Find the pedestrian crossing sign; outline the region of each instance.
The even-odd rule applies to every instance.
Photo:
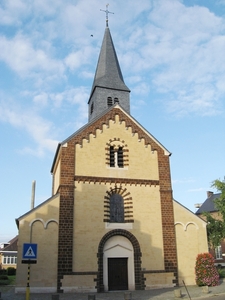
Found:
[[[23,259],[37,259],[37,244],[29,243],[24,243],[23,246]]]

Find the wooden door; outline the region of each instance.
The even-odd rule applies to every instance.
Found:
[[[116,290],[128,290],[128,275],[127,258],[108,258],[108,285],[109,291]]]

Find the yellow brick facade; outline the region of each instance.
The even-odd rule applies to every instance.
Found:
[[[175,223],[177,243],[178,262],[179,282],[181,284],[183,284],[183,279],[186,285],[195,285],[195,274],[194,269],[197,255],[200,253],[208,252],[208,247],[206,229],[206,222],[202,221],[199,217],[194,214],[175,201],[174,202],[174,207]]]
[[[36,208],[29,213],[23,216],[18,220],[19,224],[18,258],[17,266],[16,287],[16,292],[24,292],[27,282],[28,264],[22,264],[23,248],[23,243],[33,243],[37,244],[37,264],[30,264],[30,286],[32,292],[46,292],[44,291],[56,292],[57,268],[58,238],[58,224],[59,216],[58,212],[59,202],[59,196],[57,195],[40,206]]]
[[[175,286],[177,278],[181,284],[183,279],[187,285],[195,283],[194,265],[197,254],[207,251],[207,243],[205,222],[178,203],[172,200],[172,196],[168,158],[169,152],[156,140],[118,107],[116,107],[114,117],[109,116],[108,122],[102,121],[102,125],[92,124],[92,128],[87,126],[84,131],[62,144],[56,155],[53,171],[53,197],[35,209],[18,219],[19,225],[19,252],[20,259],[22,254],[22,244],[31,241],[38,244],[38,257],[37,264],[31,266],[31,290],[40,292],[61,290],[65,292],[82,291],[108,291],[108,259],[115,257],[127,257],[128,279],[128,290]],[[121,194],[128,204],[128,216],[125,223],[110,223],[107,219],[109,215],[107,203],[113,193]],[[123,168],[110,167],[107,158],[110,145],[121,145],[126,151],[126,163]],[[17,291],[25,291],[27,277],[27,266],[18,261]],[[134,128],[140,128],[139,132],[134,132]],[[64,250],[59,250],[62,245]],[[68,271],[63,271],[64,266]]]

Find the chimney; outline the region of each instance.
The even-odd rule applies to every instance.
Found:
[[[194,205],[196,209],[200,208],[202,204],[203,203],[197,203]]]
[[[35,188],[36,182],[35,179],[32,183],[32,187],[31,200],[31,211],[34,207],[35,195]]]
[[[210,198],[214,193],[211,191],[207,191],[207,198]]]

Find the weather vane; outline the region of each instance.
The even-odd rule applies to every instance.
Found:
[[[108,27],[108,15],[109,13],[114,14],[114,13],[109,11],[108,8],[109,4],[106,5],[106,10],[99,9],[101,10],[99,11],[102,11],[106,13],[106,27]]]

